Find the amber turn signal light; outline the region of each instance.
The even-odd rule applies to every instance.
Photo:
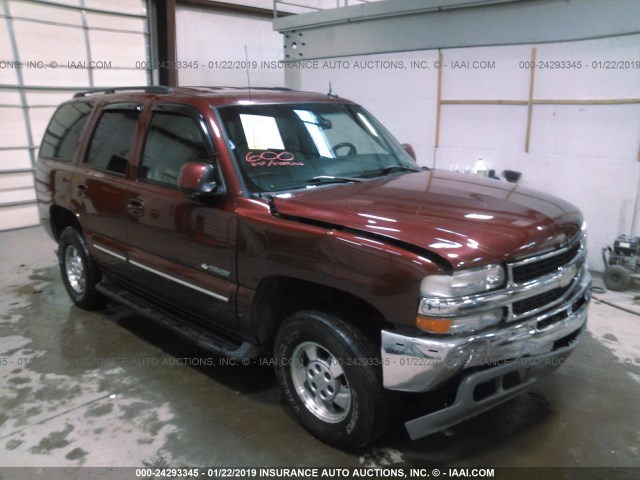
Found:
[[[416,326],[421,329],[428,332],[435,333],[448,333],[450,329],[451,323],[451,319],[438,318],[426,317],[418,315],[416,318]]]

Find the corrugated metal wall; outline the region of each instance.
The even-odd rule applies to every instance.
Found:
[[[56,106],[73,95],[75,91],[95,87],[149,84],[151,79],[149,67],[150,58],[148,9],[146,0],[0,0],[0,230],[19,228],[38,224],[33,177],[33,169],[38,147],[47,124]]]

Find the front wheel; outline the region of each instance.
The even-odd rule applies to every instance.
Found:
[[[274,350],[277,377],[285,398],[296,414],[303,426],[319,439],[333,446],[355,448],[369,444],[384,432],[389,422],[388,393],[382,387],[379,349],[359,330],[339,318],[316,311],[302,311],[294,314],[281,325],[276,336]]]
[[[58,258],[61,273],[66,290],[73,302],[79,307],[85,309],[93,309],[104,305],[105,299],[95,288],[101,277],[100,271],[89,255],[84,239],[78,231],[71,227],[66,227],[59,237]]]

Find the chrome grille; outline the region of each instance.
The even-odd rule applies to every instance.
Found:
[[[553,289],[535,296],[519,301],[513,303],[512,308],[514,314],[519,315],[531,311],[537,310],[551,304],[562,297],[564,294],[572,288],[573,284],[570,284],[565,287]]]
[[[560,250],[554,255],[546,256],[541,256],[540,261],[533,257],[530,262],[527,261],[519,262],[512,267],[512,281],[517,284],[525,283],[550,273],[567,264],[577,255],[581,247],[579,239],[570,244],[570,246]]]
[[[561,303],[573,290],[584,266],[585,253],[582,235],[577,235],[566,246],[550,251],[516,261],[507,265],[509,277],[508,286],[512,291],[521,292],[531,291],[551,277],[559,278],[553,286],[539,293],[531,295],[523,295],[508,306],[507,322],[512,322],[545,312]]]

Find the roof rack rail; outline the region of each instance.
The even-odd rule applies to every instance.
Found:
[[[156,93],[160,94],[162,93],[169,94],[173,93],[173,88],[166,86],[133,86],[131,87],[122,87],[100,88],[91,89],[79,92],[75,94],[73,98],[77,98],[82,97],[89,95],[96,94],[112,94],[117,92],[136,91],[142,90],[146,93]]]
[[[254,90],[267,90],[286,91],[293,91],[293,89],[285,87],[253,87],[252,85],[251,89]]]
[[[252,87],[246,86],[232,86],[224,85],[222,86],[195,86],[190,88],[204,88],[220,90],[224,89],[243,90],[257,90],[262,91],[262,90],[266,91],[270,90],[281,91],[294,91],[293,89],[285,87],[273,87],[251,86]]]

